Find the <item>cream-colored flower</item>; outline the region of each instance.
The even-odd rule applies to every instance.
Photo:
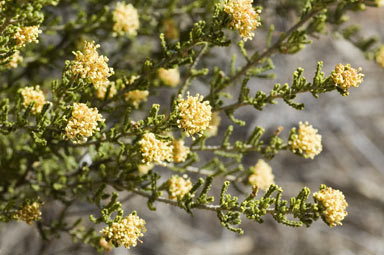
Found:
[[[166,161],[171,162],[173,158],[173,147],[171,143],[172,142],[165,142],[156,138],[155,134],[151,133],[145,133],[139,142],[140,146],[141,146],[142,162],[145,164],[152,163],[156,163],[164,165]]]
[[[209,137],[216,136],[217,135],[219,126],[221,122],[221,118],[219,112],[213,112],[211,120],[209,126],[206,130],[206,134],[208,138]]]
[[[27,108],[30,104],[34,103],[33,107],[32,107],[31,111],[33,114],[37,114],[41,112],[45,103],[46,103],[44,94],[42,90],[41,90],[39,86],[34,86],[36,87],[26,87],[19,90],[23,98],[23,105]]]
[[[118,247],[123,245],[127,248],[133,247],[137,246],[137,242],[142,242],[139,238],[143,236],[146,231],[145,224],[147,223],[142,219],[133,213],[128,216],[117,223],[116,221],[109,226],[104,228],[100,232],[106,240],[108,242],[112,242],[114,246]]]
[[[100,99],[104,99],[106,94],[108,90],[108,87],[101,87],[96,90],[96,97]],[[116,87],[114,82],[111,82],[110,84],[110,88],[108,96],[109,99],[116,95],[117,93]]]
[[[360,73],[362,69],[361,68],[357,69],[352,68],[349,64],[345,66],[341,64],[338,64],[332,72],[332,78],[335,84],[339,87],[344,90],[348,90],[351,87],[359,87],[359,86],[363,81],[364,74]]]
[[[186,143],[182,140],[174,140],[173,143],[173,159],[175,163],[179,163],[183,162],[187,159],[189,152],[190,154],[190,149],[184,145]]]
[[[136,108],[138,108],[140,103],[143,102],[147,101],[147,98],[149,94],[149,91],[145,90],[133,90],[124,94],[124,96],[125,100],[129,102]]]
[[[375,0],[376,3],[378,7],[380,7],[384,6],[384,0]]]
[[[322,150],[321,135],[318,134],[318,130],[313,128],[308,122],[302,123],[304,122],[299,122],[299,127],[298,134],[293,135],[289,143],[293,152],[298,152],[306,158],[310,158],[312,159],[319,154]]]
[[[113,30],[118,34],[123,34],[125,33],[132,36],[136,36],[137,34],[137,30],[138,30],[140,26],[139,17],[137,10],[132,4],[126,4],[123,2],[118,2],[114,11],[113,12],[113,19],[114,23]]]
[[[42,214],[40,210],[41,204],[38,202],[33,202],[33,203],[25,205],[22,209],[18,210],[13,216],[14,219],[17,220],[21,220],[26,222],[27,224],[32,225],[33,221],[37,221],[40,220]]]
[[[72,61],[71,68],[72,73],[80,78],[85,79],[89,81],[94,85],[96,89],[107,88],[110,83],[108,78],[114,74],[113,68],[108,67],[107,61],[109,61],[107,57],[99,55],[97,50],[101,45],[95,45],[95,42],[89,42],[85,41],[82,51],[72,52],[75,56],[75,60]]]
[[[261,10],[255,10],[252,5],[253,0],[227,0],[224,6],[224,11],[229,14],[232,18],[230,25],[233,29],[238,30],[240,34],[244,41],[252,39],[254,35],[253,31],[259,26],[261,25],[260,20],[260,16]]]
[[[378,51],[376,55],[376,62],[382,66],[384,69],[384,45],[382,45]]]
[[[190,178],[185,177],[181,177],[177,175],[173,175],[168,181],[169,189],[169,197],[170,199],[175,200],[179,197],[181,198],[191,190],[192,186],[193,186],[191,181]]]
[[[99,131],[98,122],[104,123],[104,120],[101,114],[99,114],[97,108],[89,108],[86,104],[82,103],[74,103],[73,106],[72,115],[69,120],[65,129],[67,138],[71,140],[75,143],[81,143],[86,142],[88,137],[92,136],[95,131]]]
[[[179,118],[177,122],[179,128],[182,128],[186,133],[188,137],[197,133],[200,134],[208,128],[212,117],[212,109],[208,101],[203,101],[203,97],[198,94],[194,97],[190,96],[188,92],[187,99],[183,99],[180,94],[177,103],[177,109],[179,113]]]
[[[19,63],[21,63],[23,61],[23,57],[20,55],[20,51],[17,50],[9,59],[10,59],[9,63],[7,63],[6,67],[10,69],[13,68],[17,68]]]
[[[326,221],[331,228],[337,225],[342,225],[341,221],[348,215],[346,209],[348,205],[343,194],[340,190],[333,189],[329,187],[327,187],[313,194],[313,197],[322,204],[325,208],[323,215]]]
[[[26,26],[26,27],[19,28],[18,26],[17,31],[14,36],[16,40],[16,43],[18,47],[23,47],[28,43],[34,42],[38,42],[38,34],[43,32],[39,29],[39,26]]]
[[[255,166],[251,167],[252,174],[250,174],[248,178],[248,182],[253,186],[256,186],[261,189],[265,191],[270,187],[270,185],[274,184],[274,177],[271,166],[263,160],[259,159]]]
[[[172,87],[176,87],[180,82],[180,74],[178,68],[170,69],[159,68],[158,71],[158,75],[161,81],[166,85]]]
[[[142,176],[148,174],[149,171],[153,169],[154,165],[152,164],[139,164],[138,167],[138,171],[140,176]]]

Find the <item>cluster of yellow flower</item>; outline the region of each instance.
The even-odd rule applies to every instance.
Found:
[[[216,136],[217,135],[219,126],[221,122],[221,118],[218,112],[213,112],[212,115],[211,120],[208,127],[205,132],[205,133],[207,136],[208,137]]]
[[[171,143],[172,142],[165,142],[161,140],[157,139],[154,133],[145,133],[139,142],[139,143],[141,147],[141,154],[143,159],[143,163],[147,164],[148,163],[152,163],[152,162],[164,165],[167,160],[168,162],[172,161],[173,155],[173,147]]]
[[[83,47],[82,51],[72,52],[75,56],[75,60],[73,60],[70,67],[73,75],[78,76],[80,78],[89,80],[95,87],[97,89],[101,89],[106,91],[110,83],[108,79],[110,76],[114,74],[113,68],[108,67],[108,58],[104,56],[98,54],[97,50],[101,45],[95,45],[95,41],[89,42],[85,41]]]
[[[89,108],[86,104],[82,103],[74,103],[73,106],[72,116],[70,118],[65,129],[66,133],[66,137],[71,140],[75,143],[81,143],[86,142],[88,137],[92,136],[93,132],[99,130],[98,126],[98,122],[104,122],[103,117],[98,112],[97,108]]]
[[[224,11],[230,15],[231,15],[232,19],[230,26],[234,29],[238,30],[240,34],[244,41],[252,39],[254,35],[253,31],[259,26],[261,25],[259,16],[262,10],[255,10],[252,5],[253,0],[227,0],[224,6]]]
[[[18,210],[13,216],[14,219],[17,220],[21,220],[26,222],[27,224],[32,225],[33,221],[37,221],[41,218],[41,214],[42,214],[40,210],[41,204],[38,202],[33,202],[33,203],[25,205],[22,209]]]
[[[248,178],[248,182],[253,186],[256,186],[261,189],[265,191],[269,188],[270,185],[274,184],[274,175],[273,175],[271,166],[261,159],[259,159],[255,166],[254,165],[251,169],[252,174],[250,174]]]
[[[175,68],[171,69],[158,68],[158,76],[161,81],[166,85],[172,87],[176,87],[180,82],[180,75],[179,70]]]
[[[190,153],[190,149],[184,145],[186,143],[182,140],[174,140],[173,143],[173,161],[176,163],[184,162],[187,158],[189,153]]]
[[[168,181],[168,183],[169,189],[168,187],[169,194],[169,198],[173,200],[177,199],[179,197],[181,198],[190,191],[192,187],[192,183],[190,179],[185,176],[183,177],[181,177],[177,175],[173,175]]]
[[[139,175],[146,175],[154,166],[154,164],[148,163],[146,164],[140,164],[137,166],[138,168]]]
[[[210,106],[208,101],[203,101],[203,97],[198,94],[194,97],[190,96],[188,92],[187,99],[183,99],[181,95],[179,96],[177,104],[177,109],[179,113],[178,127],[183,129],[186,133],[187,136],[191,136],[197,133],[197,134],[201,135],[203,131],[205,131],[209,126],[210,122],[212,118],[212,107]]]
[[[118,34],[123,34],[125,33],[132,36],[136,36],[137,35],[137,31],[140,27],[139,16],[137,11],[132,4],[126,4],[123,2],[118,2],[114,11],[113,12],[113,19],[114,23],[113,30]]]
[[[137,241],[142,242],[138,239],[143,236],[146,231],[145,224],[146,224],[145,220],[144,220],[139,217],[134,213],[133,213],[128,216],[117,223],[116,221],[109,226],[104,228],[100,232],[106,240],[111,242],[117,247],[122,245],[128,248],[137,246]]]
[[[37,114],[41,112],[44,105],[46,103],[44,94],[42,90],[41,90],[39,86],[35,86],[37,87],[26,87],[19,90],[19,91],[23,98],[23,105],[27,108],[30,104],[34,103],[33,107],[32,107],[31,111],[33,114]]]
[[[100,87],[96,92],[96,97],[99,99],[104,99],[109,88],[109,92],[108,97],[109,99],[116,95],[117,94],[117,90],[114,82],[110,82],[109,85],[109,87],[106,86]]]
[[[39,26],[27,26],[25,27],[18,27],[15,34],[14,33],[14,38],[16,41],[16,46],[19,48],[23,47],[28,43],[34,42],[38,42],[38,38],[39,34],[43,32],[39,29]],[[18,64],[23,61],[23,57],[20,55],[20,51],[16,50],[14,54],[9,57],[9,61],[5,68],[7,68],[11,69],[12,68],[17,68]]]
[[[322,189],[318,192],[314,193],[313,196],[317,201],[320,201],[325,208],[323,215],[325,219],[329,226],[333,227],[337,225],[342,225],[341,221],[349,214],[345,210],[348,205],[342,192],[338,190],[333,189],[329,187],[326,188]]]
[[[149,91],[147,90],[133,90],[124,94],[125,100],[129,102],[136,108],[138,108],[139,104],[142,102],[148,101],[147,100],[147,98],[149,94]]]
[[[14,36],[15,39],[18,47],[23,47],[28,43],[34,42],[38,42],[38,34],[43,32],[39,29],[39,26],[25,26],[27,27],[18,28]]]
[[[380,7],[384,6],[384,0],[375,0],[376,4]]]
[[[346,91],[347,90],[351,87],[358,87],[363,81],[364,74],[360,73],[362,69],[361,68],[357,69],[352,68],[349,64],[345,65],[339,64],[335,67],[335,69],[332,73],[332,78],[335,84],[342,89]]]
[[[312,159],[322,151],[321,137],[322,136],[318,134],[318,130],[313,128],[308,122],[302,123],[304,122],[299,122],[299,127],[298,134],[293,135],[292,139],[289,141],[289,145],[290,145],[293,152],[298,152],[302,154],[306,158],[310,158]]]
[[[18,64],[22,62],[23,61],[23,57],[20,55],[20,51],[18,50],[16,50],[14,54],[10,57],[10,60],[6,67],[9,68],[17,68]]]

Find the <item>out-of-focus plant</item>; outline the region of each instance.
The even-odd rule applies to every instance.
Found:
[[[291,25],[286,31],[276,31],[266,13],[275,13],[283,17],[282,5],[271,5],[264,1],[240,0],[172,0],[162,1],[60,0],[2,0],[0,4],[0,170],[0,221],[22,220],[31,225],[35,221],[42,238],[48,240],[65,233],[101,251],[116,246],[134,247],[138,244],[149,226],[135,212],[125,213],[122,208],[123,199],[118,199],[118,192],[125,191],[143,197],[152,211],[156,201],[179,207],[190,213],[198,209],[216,212],[222,226],[241,234],[241,215],[260,224],[268,213],[278,222],[294,227],[307,226],[321,217],[330,227],[340,225],[346,214],[347,203],[342,192],[322,185],[313,195],[306,186],[294,197],[286,199],[267,162],[283,150],[312,160],[322,151],[321,134],[307,122],[301,122],[284,138],[281,127],[270,137],[263,137],[264,129],[258,126],[245,140],[232,141],[231,136],[238,126],[245,126],[246,122],[235,117],[236,109],[252,105],[258,112],[280,100],[300,111],[305,105],[295,99],[299,93],[310,93],[317,99],[321,94],[335,91],[346,97],[352,87],[358,87],[363,81],[362,69],[340,64],[329,75],[322,72],[323,63],[319,62],[312,79],[305,78],[303,68],[296,68],[291,84],[275,84],[270,91],[258,91],[252,96],[247,83],[252,79],[273,79],[273,56],[277,54],[295,54],[329,31],[340,35],[361,49],[366,56],[384,66],[384,47],[377,44],[375,38],[360,38],[357,25],[345,26],[348,15],[381,5],[381,1],[367,0],[314,0],[284,1],[297,16],[295,22],[284,16]],[[216,47],[238,47],[244,65],[238,64],[234,55],[231,63],[214,66],[208,64]],[[85,201],[101,211],[97,216],[89,215],[94,228],[79,215],[75,221],[70,209]],[[171,101],[151,105],[147,102],[157,97],[160,88],[168,89]],[[236,196],[227,192],[231,183],[248,186],[249,194]],[[219,197],[210,194],[213,178],[225,178]],[[260,159],[253,167],[244,167],[242,159],[249,153]],[[57,218],[44,218],[57,200],[62,208]],[[206,84],[206,89],[198,94],[190,94],[196,79]],[[250,51],[248,45],[256,37],[265,47]],[[234,124],[227,127],[218,127],[224,115]],[[237,88],[239,93],[230,104],[228,90]],[[213,156],[204,163],[199,157],[203,152]],[[221,144],[211,143],[213,136],[221,137]],[[194,176],[199,175],[198,179],[187,177],[188,173]],[[173,176],[165,181],[161,176]]]

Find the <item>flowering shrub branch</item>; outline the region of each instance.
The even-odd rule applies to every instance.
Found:
[[[235,117],[236,110],[249,105],[259,111],[281,100],[296,110],[304,110],[304,104],[295,100],[300,93],[307,93],[318,99],[320,94],[336,91],[344,96],[364,82],[362,69],[339,63],[329,75],[322,72],[323,62],[319,61],[312,79],[305,79],[303,68],[296,68],[291,84],[276,84],[267,92],[259,90],[252,96],[248,84],[253,79],[267,80],[274,78],[273,56],[277,54],[295,54],[318,38],[330,28],[364,52],[366,57],[384,66],[384,47],[371,38],[360,38],[356,27],[344,27],[347,14],[379,6],[380,2],[369,0],[304,0],[292,5],[298,18],[288,30],[278,32],[264,15],[266,6],[256,6],[252,0],[136,1],[84,0],[80,6],[72,1],[56,1],[48,0],[18,1],[2,0],[0,4],[0,140],[0,222],[20,220],[36,227],[44,240],[50,240],[64,233],[101,251],[120,246],[133,247],[145,240],[144,232],[152,227],[136,212],[123,212],[124,201],[135,195],[145,198],[149,209],[156,210],[155,201],[179,207],[192,214],[195,209],[215,211],[221,224],[229,230],[241,233],[241,215],[260,224],[268,213],[277,222],[293,227],[308,226],[320,218],[330,227],[339,226],[346,215],[347,203],[342,192],[323,185],[313,195],[305,186],[296,196],[286,200],[268,163],[281,151],[289,151],[304,158],[316,159],[322,150],[321,133],[307,122],[300,122],[285,138],[280,127],[270,136],[266,138],[264,127],[257,126],[245,139],[233,141],[232,133],[248,123]],[[234,47],[241,53],[243,65],[233,55],[231,63],[214,66],[210,61],[217,48]],[[250,54],[248,44],[255,37],[266,37],[265,47]],[[213,179],[225,178],[219,197],[211,194]],[[86,211],[89,221],[74,209],[86,200],[93,213]],[[246,154],[256,155],[258,159],[254,166],[248,166],[242,161]],[[44,217],[55,209],[52,201],[59,201],[61,210],[54,219]],[[169,96],[160,105],[155,96],[164,88]],[[230,183],[236,189],[241,185],[249,189],[237,196],[229,189]],[[197,79],[207,88],[194,94]],[[225,127],[222,120],[224,113],[233,124]],[[201,160],[202,152],[213,156],[207,161]],[[212,136],[221,137],[221,143],[212,144]],[[118,199],[122,192],[129,192],[127,199]],[[179,26],[179,20],[187,20],[185,25]],[[232,93],[237,87],[238,95],[233,97]],[[75,221],[68,219],[73,215],[78,217]],[[69,16],[60,18],[64,12]]]

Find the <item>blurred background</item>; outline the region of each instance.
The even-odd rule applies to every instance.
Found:
[[[148,231],[142,239],[144,243],[128,250],[121,247],[105,254],[192,255],[210,254],[225,255],[265,254],[276,255],[284,254],[339,255],[359,254],[364,255],[384,254],[384,84],[384,69],[372,61],[367,61],[361,52],[350,43],[330,33],[313,42],[297,55],[277,56],[273,58],[276,68],[274,72],[278,75],[275,80],[251,80],[252,95],[257,90],[268,90],[277,82],[283,83],[292,81],[291,75],[299,67],[303,67],[307,78],[312,79],[318,60],[324,61],[324,71],[328,75],[338,63],[349,63],[354,67],[362,67],[365,75],[365,81],[360,87],[351,89],[350,97],[343,97],[335,92],[323,95],[318,100],[309,95],[300,95],[297,100],[306,103],[305,111],[297,111],[283,103],[268,106],[261,112],[255,110],[251,107],[242,108],[235,113],[237,118],[247,121],[247,127],[235,132],[234,138],[240,139],[248,135],[257,124],[272,132],[279,126],[285,126],[282,137],[287,137],[291,127],[296,126],[299,121],[309,121],[323,137],[323,152],[313,160],[306,160],[287,152],[279,153],[270,163],[274,171],[276,183],[283,187],[285,199],[296,194],[305,185],[315,192],[322,183],[343,191],[349,204],[347,217],[342,227],[330,228],[320,220],[308,228],[292,228],[276,223],[267,214],[265,224],[258,224],[243,218],[242,227],[245,233],[240,236],[223,228],[213,212],[195,210],[193,217],[181,209],[157,203],[157,212],[148,211],[146,200],[140,197],[132,197],[124,203],[124,208],[127,212],[136,210],[140,216],[146,220]],[[11,254],[95,254],[94,250],[78,244],[73,246],[67,236],[63,236],[57,240],[49,243],[42,243],[36,229],[24,223],[11,223],[0,226],[0,255]],[[366,36],[377,34],[384,43],[384,9],[371,8],[365,12],[351,14],[351,22],[360,24],[363,28],[361,33]],[[228,67],[228,49],[215,49],[214,63],[225,63]],[[207,91],[207,86],[195,80],[194,89],[204,95]],[[258,155],[254,154],[245,158],[245,165],[251,166],[256,163]],[[222,116],[222,122],[219,134],[223,134],[228,124],[226,117]],[[214,192],[218,192],[223,180],[219,178],[215,182]],[[159,169],[165,177],[170,176],[169,170]],[[255,39],[250,45],[258,46],[257,34]],[[162,100],[162,94],[167,94],[165,89],[156,100]],[[278,20],[282,27],[290,25]],[[85,210],[84,215],[88,214],[93,211]],[[231,53],[238,53],[234,47]]]

